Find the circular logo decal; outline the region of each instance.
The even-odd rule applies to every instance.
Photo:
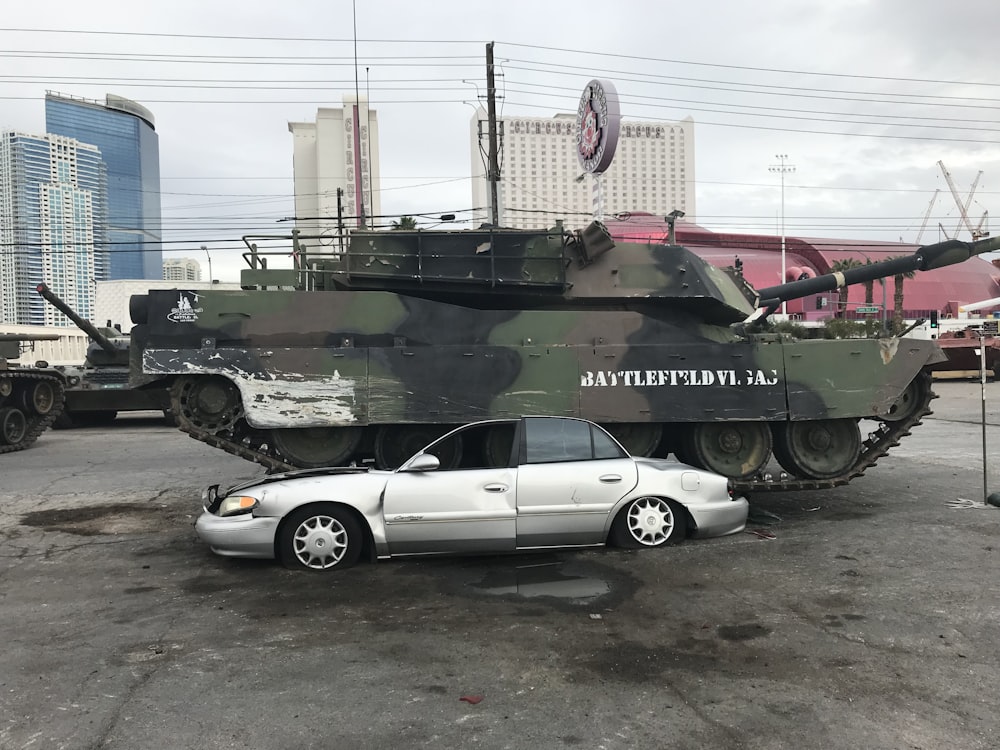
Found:
[[[620,112],[618,96],[614,85],[609,81],[594,79],[587,84],[579,103],[577,118],[577,153],[580,164],[584,171],[593,174],[601,173],[607,170],[613,159],[617,145],[620,128]]]

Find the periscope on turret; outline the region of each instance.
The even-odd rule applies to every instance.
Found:
[[[270,271],[252,257],[241,290],[155,291],[132,299],[132,384],[168,386],[180,428],[194,437],[275,470],[366,462],[392,468],[450,426],[484,418],[537,414],[579,416],[603,424],[635,455],[666,455],[726,475],[743,491],[823,488],[841,485],[864,473],[928,413],[932,396],[926,367],[942,360],[935,342],[904,339],[801,340],[772,331],[764,321],[780,300],[900,272],[940,267],[995,248],[996,242],[944,243],[921,248],[911,257],[865,267],[865,278],[848,272],[756,291],[732,270],[718,269],[681,246],[614,242],[603,225],[596,221],[582,230],[356,231],[337,253],[309,256],[296,245],[297,268]],[[788,477],[769,481],[764,471],[773,457]],[[879,428],[862,440],[861,419],[877,420]]]

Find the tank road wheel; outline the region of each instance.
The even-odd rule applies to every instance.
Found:
[[[767,423],[753,422],[725,421],[727,422],[700,423],[693,426],[687,434],[682,453],[695,465],[732,478],[745,478],[755,474],[767,464],[772,448],[772,435]]]
[[[0,444],[9,445],[17,445],[25,438],[27,431],[27,421],[23,412],[19,409],[12,407],[0,408]]]
[[[310,468],[345,465],[355,452],[363,434],[363,429],[356,427],[310,427],[302,428],[275,429],[271,431],[273,443],[289,462],[299,467]]]
[[[500,424],[491,428],[483,441],[483,456],[487,465],[495,468],[504,467],[509,465],[516,428],[516,424]]]
[[[240,394],[234,383],[225,377],[214,376],[181,377],[174,385],[171,392],[173,412],[178,415],[179,420],[205,431],[214,432],[230,429],[243,413]]]
[[[11,394],[13,390],[13,386],[12,382],[10,378],[0,378],[0,398],[6,398]]]
[[[661,441],[663,433],[662,425],[655,423],[617,423],[600,425],[606,430],[623,446],[631,456],[652,456],[659,445]]]
[[[423,448],[447,432],[449,428],[436,425],[390,425],[381,427],[376,436],[374,449],[376,464],[380,469],[395,469]],[[462,457],[462,444],[460,439],[450,440],[446,447],[442,446],[443,452],[435,452],[443,469],[455,468]]]
[[[860,453],[861,437],[857,421],[853,419],[836,419],[790,422],[774,425],[774,453],[782,467],[795,476],[814,479],[829,479],[845,473],[856,463]]]
[[[359,560],[363,538],[362,531],[355,517],[342,508],[332,505],[320,505],[300,509],[290,514],[283,522],[277,538],[278,556],[287,568],[320,572],[349,567]]]
[[[613,522],[609,536],[609,541],[616,546],[633,549],[651,547],[658,547],[682,541],[685,533],[686,516],[683,507],[674,501],[663,498],[648,496],[634,499],[620,511]]]
[[[899,421],[911,418],[926,402],[931,388],[931,377],[929,373],[921,372],[914,380],[909,383],[895,403],[890,408],[888,412],[880,417],[882,420],[890,422]]]
[[[40,380],[35,382],[24,391],[23,398],[23,404],[26,411],[37,413],[39,415],[44,416],[50,413],[56,404],[57,397],[55,388],[51,382],[47,380]]]

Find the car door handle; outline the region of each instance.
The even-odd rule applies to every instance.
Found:
[[[495,493],[502,493],[508,491],[509,487],[507,485],[498,483],[496,484],[489,484],[484,486],[484,490],[488,492]]]
[[[599,481],[603,483],[616,483],[622,481],[622,476],[613,474],[607,474],[599,477]]]

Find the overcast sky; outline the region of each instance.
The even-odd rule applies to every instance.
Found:
[[[779,176],[768,170],[782,153],[795,168],[785,179],[785,224],[788,235],[913,242],[937,188],[942,190],[930,215],[923,242],[937,240],[939,222],[954,235],[960,215],[937,162],[946,164],[963,199],[982,170],[969,213],[974,226],[988,210],[999,218],[1000,170],[1000,4],[994,0],[825,0],[774,0],[680,3],[576,0],[572,3],[357,0],[357,63],[351,1],[288,0],[283,3],[176,0],[138,3],[52,0],[46,3],[7,3],[0,24],[0,129],[42,133],[46,89],[97,100],[112,92],[137,101],[154,112],[159,139],[166,255],[199,257],[201,244],[209,246],[217,279],[237,280],[243,234],[287,232],[292,213],[292,141],[287,122],[314,119],[318,106],[340,106],[344,93],[368,92],[380,121],[383,214],[428,216],[471,209],[469,126],[477,96],[485,91],[485,43],[494,40],[503,115],[545,116],[574,110],[586,81],[600,76],[616,83],[624,118],[668,121],[690,116],[695,120],[697,223],[713,230],[777,234],[781,201]]]

